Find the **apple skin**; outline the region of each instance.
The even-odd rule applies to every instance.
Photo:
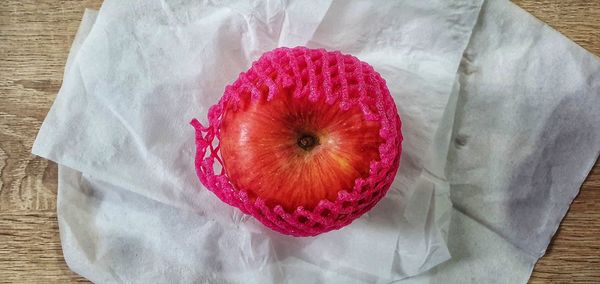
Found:
[[[208,124],[204,125],[194,118],[191,123],[196,131],[196,147],[195,166],[198,177],[202,184],[224,202],[254,217],[264,225],[280,233],[298,237],[313,236],[344,227],[374,207],[385,195],[393,182],[399,166],[402,147],[401,121],[395,103],[388,90],[384,79],[368,64],[342,52],[297,47],[293,48],[278,48],[265,53],[232,83],[226,87],[223,97],[208,110]]]
[[[379,122],[366,120],[360,109],[354,108],[344,111],[336,106],[329,106],[323,101],[310,102],[307,98],[294,98],[290,92],[283,90],[270,103],[265,100],[244,103],[245,108],[235,111],[231,108],[226,109],[221,128],[221,151],[225,171],[236,188],[242,188],[252,195],[264,198],[269,206],[280,205],[290,212],[301,206],[307,209],[312,209],[323,199],[334,201],[339,191],[352,189],[355,179],[369,176],[370,161],[379,160],[379,146],[382,140],[379,134],[380,127]],[[309,139],[307,146],[302,144],[302,138]],[[245,100],[251,100],[247,95]]]

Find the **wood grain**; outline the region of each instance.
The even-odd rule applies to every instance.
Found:
[[[53,163],[31,155],[30,151],[34,138],[60,87],[67,54],[85,8],[99,8],[102,1],[50,0],[26,1],[3,0],[0,5],[0,283],[62,283],[87,281],[69,270],[63,260],[58,233],[56,214],[57,166]],[[567,215],[545,256],[537,263],[530,283],[600,282],[600,165],[597,163]],[[600,1],[574,0],[519,0],[514,2],[596,55],[600,55]]]
[[[99,8],[102,1],[19,1],[3,0],[0,4],[0,283],[54,283],[87,282],[85,279],[70,271],[64,262],[59,240],[56,213],[57,169],[56,164],[31,155],[30,151],[36,134],[55,97],[60,86],[67,55],[85,8]]]

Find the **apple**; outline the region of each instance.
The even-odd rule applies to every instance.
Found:
[[[296,99],[289,90],[282,89],[271,101],[261,100],[251,101],[250,97],[243,98],[245,107],[234,111],[231,107],[226,108],[220,130],[221,138],[221,152],[225,170],[235,188],[243,188],[252,195],[264,198],[269,206],[279,205],[291,212],[299,206],[310,209],[314,208],[323,199],[334,201],[339,191],[352,188],[356,179],[368,177],[370,162],[379,159],[379,146],[382,140],[379,134],[379,122],[366,120],[360,109],[354,108],[344,111],[337,107],[332,107],[325,103],[324,98],[312,103],[305,97]]]
[[[224,201],[255,217],[264,224],[279,232],[296,236],[311,236],[343,227],[369,210],[383,197],[391,185],[399,165],[402,138],[398,113],[383,79],[371,66],[350,55],[318,49],[297,48],[279,48],[266,53],[231,85],[227,87],[224,96],[209,112],[209,127],[204,127],[197,120],[193,122],[197,129],[197,151],[196,164],[198,175],[203,184]],[[215,162],[223,168],[220,174],[214,172]],[[217,138],[218,146],[214,145]]]

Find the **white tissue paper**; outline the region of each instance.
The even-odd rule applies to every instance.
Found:
[[[543,255],[567,210],[598,157],[600,150],[600,60],[513,4],[505,1],[486,1],[468,47],[465,52],[459,73],[460,89],[453,132],[453,142],[448,155],[447,173],[453,206],[453,211],[448,244],[453,258],[426,275],[433,284],[450,278],[459,283],[526,283],[536,262]]]
[[[123,229],[126,239],[111,229],[110,235],[96,229],[99,239],[86,240],[72,239],[79,246],[93,247],[93,255],[116,259],[110,252],[117,247],[130,247],[131,243],[176,243],[179,249],[156,245],[146,249],[147,254],[158,256],[176,251],[187,253],[178,257],[157,257],[144,264],[145,273],[121,271],[118,279],[156,279],[156,274],[175,280],[188,275],[213,275],[214,280],[265,279],[308,279],[321,276],[316,269],[363,281],[382,281],[412,276],[450,258],[441,229],[447,227],[449,206],[447,184],[439,184],[446,192],[434,192],[434,185],[418,181],[428,150],[452,89],[461,56],[477,18],[481,2],[439,2],[374,5],[369,2],[314,3],[309,12],[276,2],[265,7],[250,7],[238,3],[227,6],[200,5],[194,2],[168,6],[163,2],[137,2],[107,1],[104,5],[90,33],[73,55],[72,66],[68,68],[63,88],[39,135],[33,152],[81,172],[94,192],[102,192],[96,181],[138,194],[140,203],[152,199],[171,206],[195,212],[200,222],[217,222],[199,238],[209,247],[222,248],[209,259],[177,242],[157,234],[132,234],[136,231]],[[205,118],[208,107],[217,102],[225,86],[262,53],[279,45],[285,45],[293,30],[299,33],[289,45],[305,44],[350,52],[370,62],[388,81],[402,115],[405,139],[402,166],[391,192],[373,211],[344,229],[312,238],[294,238],[273,233],[252,219],[225,205],[198,183],[193,166],[194,147],[193,130],[188,123],[192,117]],[[132,228],[138,220],[126,217],[133,206],[110,208],[112,215],[121,208],[121,217],[107,222],[116,228]],[[61,228],[66,232],[88,222],[69,220],[87,215],[74,211],[69,213],[61,207]],[[65,248],[67,261],[76,272],[84,269],[77,266],[90,260],[88,255],[72,254]],[[180,257],[195,265],[191,269],[180,271],[186,266],[178,264]],[[178,220],[163,225],[162,230],[171,230],[170,225],[183,224]],[[379,25],[354,25],[377,19]],[[292,16],[310,21],[287,21]],[[420,184],[424,188],[413,195],[412,191]],[[198,224],[186,224],[187,228],[197,228]],[[106,247],[98,247],[98,243],[112,243]],[[81,273],[93,280],[96,275]],[[171,266],[177,270],[156,269]],[[131,266],[129,258],[122,266]],[[80,210],[90,210],[83,206],[76,206]],[[345,38],[361,39],[343,42]]]
[[[114,1],[105,1],[96,21],[96,13],[86,12],[66,66],[64,84],[34,144],[34,153],[59,163],[59,222],[64,254],[70,269],[95,282],[141,282],[384,283],[420,274],[404,282],[525,282],[598,155],[600,141],[598,60],[507,1],[488,1],[479,16],[481,1],[408,1],[387,4],[364,2],[316,2],[308,7],[296,2],[274,2],[214,4],[179,1]],[[299,45],[340,49],[372,64],[386,79],[402,116],[405,141],[401,166],[392,189],[376,208],[344,229],[311,238],[290,238],[273,232],[221,202],[199,184],[193,171],[193,129],[186,124],[193,116],[205,121],[207,108],[218,100],[225,86],[263,52],[278,46]],[[450,209],[449,193],[456,209]],[[452,260],[431,269],[451,256]],[[456,74],[464,50],[464,59]]]

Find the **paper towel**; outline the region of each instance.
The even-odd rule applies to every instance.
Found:
[[[88,184],[112,185],[115,190],[127,190],[141,195],[138,202],[144,203],[148,198],[198,214],[197,218],[216,222],[210,242],[215,245],[224,240],[238,250],[222,250],[219,258],[231,260],[232,265],[214,267],[203,258],[188,254],[197,271],[226,278],[244,271],[286,271],[284,279],[292,279],[290,275],[306,276],[307,267],[343,274],[356,280],[381,281],[412,276],[450,258],[443,238],[448,219],[447,183],[436,185],[419,178],[436,129],[448,100],[462,52],[468,41],[480,7],[481,1],[436,1],[421,3],[373,5],[369,2],[342,2],[314,4],[311,11],[297,9],[293,2],[271,2],[267,5],[250,5],[235,3],[224,5],[175,2],[109,1],[104,4],[93,28],[78,52],[74,52],[61,91],[38,136],[33,152],[85,173],[81,178]],[[405,149],[401,168],[391,192],[373,211],[344,229],[314,238],[296,239],[276,234],[221,203],[198,184],[191,166],[193,131],[186,125],[190,117],[205,115],[207,107],[218,99],[224,85],[263,51],[287,42],[289,31],[300,33],[309,46],[336,48],[353,53],[372,64],[388,81],[404,120]],[[106,235],[96,229],[97,237],[92,239],[70,238],[65,235],[79,230],[63,230],[66,239],[82,242],[74,245],[94,248],[94,256],[103,255],[110,259],[113,247],[98,246],[99,243],[119,243],[113,233]],[[66,261],[76,271],[94,280],[99,275],[85,273],[87,267],[76,268],[91,261],[88,256],[65,249]],[[88,214],[60,213],[62,228],[83,226],[91,223],[70,220]],[[333,34],[361,38],[360,44],[337,44],[329,40]],[[170,260],[156,257],[151,265],[147,263],[148,277]],[[126,240],[139,242],[163,240],[157,234],[142,234]],[[356,24],[374,19],[381,20],[380,33],[372,33],[371,27]],[[123,217],[110,221],[116,228],[126,228],[136,221]],[[114,279],[143,279],[138,270],[129,274],[127,270]],[[240,248],[241,239],[265,245]],[[245,253],[265,261],[257,263],[242,257]],[[323,22],[339,19],[337,28],[330,24],[324,25],[319,17],[324,17]],[[182,273],[167,272],[174,279],[184,279]],[[286,21],[291,17],[307,18],[306,22]],[[128,206],[110,209],[113,214],[122,208],[126,217]],[[291,44],[300,44],[301,36],[295,35]],[[92,193],[100,192],[99,186],[89,186]],[[350,24],[357,25],[352,30],[343,29]],[[362,9],[370,18],[355,12]],[[432,31],[429,26],[444,27]],[[391,17],[389,11],[399,11]]]
[[[568,123],[571,129],[581,121],[594,122],[591,110],[598,106],[598,86],[589,83],[597,74],[598,60],[506,1],[491,1],[486,4],[462,64],[454,96],[450,96],[460,56],[470,34],[469,20],[477,16],[478,4],[464,5],[405,1],[403,8],[410,7],[422,12],[416,19],[400,16],[408,10],[399,9],[398,18],[389,18],[397,32],[380,24],[381,33],[370,34],[368,27],[353,27],[351,23],[383,18],[395,7],[369,8],[368,2],[332,3],[323,20],[308,20],[312,28],[293,27],[294,16],[278,16],[278,5],[227,7],[226,11],[247,12],[246,25],[256,28],[246,33],[276,37],[287,24],[289,30],[303,30],[311,36],[301,37],[302,32],[286,32],[296,45],[307,39],[309,46],[328,47],[339,44],[343,51],[352,52],[378,69],[403,101],[415,101],[414,105],[398,103],[402,117],[415,127],[407,131],[411,141],[409,154],[390,194],[372,213],[329,238],[295,242],[267,231],[217,203],[203,204],[214,197],[179,192],[188,181],[180,162],[188,152],[173,160],[164,159],[161,141],[173,133],[155,133],[143,131],[153,128],[134,116],[158,109],[159,102],[136,101],[138,86],[130,94],[111,84],[113,93],[107,96],[97,70],[87,70],[94,59],[116,60],[114,82],[124,82],[135,78],[119,78],[135,51],[105,55],[107,46],[89,46],[89,60],[75,52],[79,37],[74,46],[63,88],[39,135],[33,151],[77,169],[60,168],[59,219],[67,264],[77,272],[97,282],[131,281],[238,282],[384,282],[425,271],[448,257],[443,239],[449,216],[444,194],[448,189],[444,173],[446,150],[452,133],[448,171],[451,183],[453,201],[459,210],[453,212],[448,241],[454,260],[410,281],[493,282],[526,281],[537,257],[536,248],[545,248],[571,200],[560,194],[562,188],[573,197],[589,169],[580,168],[561,175],[552,200],[538,203],[528,214],[548,214],[547,222],[537,224],[536,235],[526,230],[515,230],[519,225],[505,219],[507,202],[516,194],[494,195],[496,189],[507,192],[505,173],[523,161],[523,154],[509,161],[486,157],[534,147],[543,133],[549,133],[542,139],[552,141],[564,128],[544,132],[545,121],[555,125],[553,116],[527,117],[519,126],[533,131],[520,132],[509,118],[506,128],[493,123],[492,118],[515,115],[511,108],[552,107],[555,100],[573,93],[586,94],[588,109]],[[508,74],[498,79],[498,58],[506,70],[527,70],[533,61],[545,62],[547,56],[556,62],[573,61],[569,89],[561,89],[556,83],[544,89],[548,81],[541,75],[530,78]],[[551,168],[563,162],[564,157],[552,158],[558,152],[581,152],[580,160],[593,164],[594,158],[590,154],[598,135],[597,127],[591,139],[561,151],[530,152],[532,160]],[[186,27],[195,11],[177,9],[177,4],[162,1],[160,5],[167,15],[165,26]],[[135,15],[149,7],[109,2],[104,5],[101,15],[113,5],[115,13],[107,13],[105,21],[127,18],[126,9]],[[254,58],[261,49],[288,41],[280,36],[278,40],[246,42],[254,49],[243,51],[241,58]],[[91,35],[106,40],[129,32],[107,24],[94,27]],[[499,131],[506,131],[505,140],[520,136],[518,143],[488,143],[491,125]],[[146,173],[128,177],[123,163],[131,158],[148,163],[140,166]],[[549,43],[575,56],[567,59],[541,47]],[[336,37],[336,30],[349,26],[358,46],[346,37]],[[473,168],[460,168],[470,164],[498,175],[471,175]],[[387,230],[371,230],[381,224],[398,224],[392,238]],[[201,15],[227,18],[226,13],[218,7]],[[141,53],[156,42],[135,39]],[[171,28],[178,38],[195,29]],[[525,194],[536,187],[521,180],[519,184]],[[233,224],[208,213],[230,214]],[[368,232],[363,238],[345,238],[350,232]],[[182,80],[181,92],[200,92],[198,88],[192,89]],[[484,106],[505,102],[506,108],[493,110]],[[547,99],[547,105],[530,105],[536,98]],[[400,212],[397,217],[385,219],[380,216],[390,212]],[[530,85],[534,91],[523,92],[518,86]],[[524,93],[530,100],[520,100],[513,93]],[[465,184],[483,189],[473,194]],[[430,28],[441,22],[447,24],[438,30]],[[431,56],[422,53],[425,47],[431,47]],[[418,42],[429,37],[440,42]],[[546,90],[552,90],[552,97],[546,98]],[[354,13],[359,8],[372,12]],[[439,16],[454,7],[446,17]],[[389,61],[377,60],[392,55]],[[171,85],[158,90],[173,90]],[[172,167],[176,172],[162,172]],[[484,111],[492,116],[479,116]],[[455,102],[459,108],[454,116]],[[442,125],[435,136],[440,120]],[[450,50],[461,50],[455,55]]]
[[[448,244],[452,256],[451,260],[418,277],[402,281],[409,283],[526,283],[537,260],[542,256],[579,189],[598,157],[600,150],[600,60],[507,0],[485,1],[485,3],[460,67],[459,78],[461,86],[458,99],[451,146],[448,157],[447,171],[453,205]]]

